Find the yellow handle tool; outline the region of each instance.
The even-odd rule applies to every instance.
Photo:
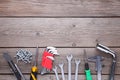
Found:
[[[33,66],[31,69],[30,80],[37,80],[37,76],[38,70],[37,66]]]
[[[34,66],[32,66],[30,76],[30,80],[37,80],[38,69],[37,65],[38,59],[38,46],[36,49],[36,54],[35,59]]]

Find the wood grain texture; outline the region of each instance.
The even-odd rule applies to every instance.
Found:
[[[55,75],[43,75],[45,76],[38,75],[38,79],[36,80],[56,80],[56,79]],[[11,75],[5,75],[7,77],[3,77],[5,76],[3,75],[0,75],[0,79],[3,80],[15,80],[16,79],[15,76]],[[85,80],[85,75],[78,75],[78,79],[83,80]],[[102,80],[108,80],[108,76],[110,75],[102,75]],[[96,80],[97,78],[97,76],[96,75],[92,75],[93,79],[91,80]],[[120,77],[119,75],[115,75],[115,80],[118,80]],[[30,75],[29,77],[29,75],[25,75],[25,78],[28,80],[29,80]],[[60,80],[62,80],[61,75],[59,75]],[[74,80],[74,75],[72,75],[72,80]],[[67,75],[65,75],[65,79],[67,80]]]
[[[0,0],[0,16],[49,16],[47,17],[52,16],[62,16],[66,17],[67,16],[120,16],[120,1],[118,0],[11,0],[13,1],[9,0]]]
[[[86,49],[87,55],[88,57],[92,57],[96,55],[100,55],[104,57],[105,58],[103,62],[101,63],[103,63],[105,67],[103,67],[102,72],[102,74],[106,75],[109,74],[110,67],[111,65],[111,61],[112,59],[110,55],[106,55],[105,53],[102,53],[97,50],[94,48],[58,48],[58,52],[60,53],[60,56],[55,56],[54,66],[55,64],[58,67],[58,64],[64,62],[64,68],[66,75],[67,73],[67,65],[68,65],[66,57],[67,55],[71,54],[73,55],[72,66],[72,74],[76,73],[75,72],[75,64],[74,60],[76,59],[80,59],[81,61],[81,62],[79,70],[79,74],[84,74],[84,67],[83,54],[83,50]],[[16,51],[20,48],[8,48],[4,49],[0,48],[0,60],[1,58],[0,63],[0,74],[10,74],[11,72],[9,67],[7,63],[3,57],[2,54],[4,52],[9,52],[9,53],[12,57],[13,61],[16,63],[16,59],[14,57],[16,53]],[[21,69],[23,73],[30,73],[31,68],[32,64],[24,64],[26,63],[19,61],[21,62],[17,63],[20,68]],[[112,50],[116,51],[118,53],[117,56],[118,57],[117,61],[116,72],[115,74],[118,74],[116,75],[120,74],[120,54],[119,54],[120,52],[120,48],[112,48]],[[40,48],[39,51],[40,55],[39,53],[39,72],[41,69],[40,63],[41,61],[41,57],[44,50],[44,48]],[[96,74],[95,69],[95,63],[89,62],[90,67],[92,74]],[[23,48],[23,49],[31,51],[33,54],[33,56],[34,58],[35,48]],[[58,73],[60,73],[60,69],[58,68]],[[52,71],[51,73],[53,73]]]
[[[97,55],[100,55],[106,58],[104,60],[103,62],[104,66],[102,70],[102,80],[108,80],[109,73],[111,64],[111,56],[98,51],[94,48],[96,45],[97,41],[103,44],[112,48],[112,50],[116,51],[117,53],[117,62],[115,74],[115,80],[119,80],[120,78],[120,44],[120,1],[118,0],[0,0],[0,80],[16,80],[15,76],[12,73],[7,63],[3,57],[3,52],[7,52],[11,55],[13,60],[19,67],[25,76],[26,79],[29,80],[30,76],[30,71],[32,66],[33,60],[31,64],[26,64],[22,62],[17,63],[17,62],[14,56],[15,56],[17,50],[21,48],[27,50],[31,51],[33,54],[33,58],[34,58],[36,45],[40,46],[39,51],[39,72],[40,74],[41,66],[40,67],[41,58],[42,54],[46,46],[53,46],[57,47],[58,51],[60,54],[60,56],[55,56],[54,66],[55,64],[57,68],[59,63],[64,62],[65,77],[66,79],[67,80],[68,69],[67,68],[68,63],[67,62],[66,57],[68,54],[72,54],[74,58],[73,57],[72,64],[72,80],[74,80],[75,67],[75,63],[74,60],[80,58],[81,62],[79,70],[78,80],[85,80],[84,67],[83,55],[83,51],[85,48],[87,52],[87,56],[90,57]],[[43,76],[42,77],[39,73],[38,76],[38,80],[56,80],[54,73],[55,72],[51,72],[50,74]],[[92,74],[93,80],[96,80],[97,77],[95,69],[95,63],[89,62],[89,64]],[[58,68],[59,78],[62,80],[61,75],[60,68]]]
[[[0,18],[0,47],[34,47],[37,45],[39,45],[41,47],[49,46],[66,47],[95,47],[96,45],[96,40],[97,40],[101,43],[107,46],[111,46],[118,47],[120,46],[120,35],[119,37],[120,31],[120,18]]]

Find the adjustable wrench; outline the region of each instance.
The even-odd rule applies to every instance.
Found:
[[[88,61],[95,62],[96,64],[96,69],[95,69],[97,72],[97,80],[102,80],[101,76],[102,66],[101,62],[104,58],[101,56],[96,56],[88,58]]]

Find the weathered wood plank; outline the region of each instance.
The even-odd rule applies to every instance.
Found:
[[[96,40],[99,40],[99,42],[105,45],[110,46],[120,46],[120,18],[0,18],[0,47],[34,47],[37,45],[41,46],[39,47],[44,47],[48,45],[60,47],[95,47],[96,43]]]
[[[80,70],[79,68],[79,73],[82,74],[84,73],[84,66],[83,55],[83,51],[85,48],[58,48],[58,52],[62,55],[58,56],[55,57],[55,61],[54,65],[58,65],[60,63],[64,62],[65,66],[64,64],[65,73],[67,73],[67,63],[66,56],[69,54],[73,54],[74,57],[72,61],[72,73],[76,72],[75,71],[75,64],[74,60],[79,58],[81,59]],[[4,49],[0,48],[0,73],[1,74],[11,73],[11,72],[7,63],[4,58],[3,59],[2,53],[6,51],[6,52],[10,52],[9,53],[12,57],[15,63],[16,63],[16,59],[14,57],[18,48],[8,48]],[[88,57],[91,57],[96,55],[100,55],[106,58],[105,59],[103,62],[103,64],[106,66],[104,67],[103,68],[102,74],[109,74],[109,72],[111,64],[111,56],[109,55],[107,55],[103,53],[98,52],[95,48],[86,48],[86,49]],[[24,74],[25,73],[30,73],[31,67],[33,65],[29,64],[26,64],[22,62],[19,62],[18,65]],[[120,74],[120,57],[119,59],[120,55],[120,48],[111,48],[115,51],[119,53],[117,55],[118,59],[116,60],[118,60],[116,68],[116,74]],[[91,62],[89,62],[90,68],[92,72],[92,74],[96,74],[95,69],[95,64]],[[40,51],[39,60],[39,69],[41,69],[40,64],[41,60],[41,56],[44,50],[43,48],[38,49],[40,50],[39,53]],[[30,50],[33,54],[33,56],[35,52],[35,48],[25,48],[23,49]],[[60,74],[60,70],[58,67],[58,71]],[[51,73],[53,73],[52,71]]]
[[[43,75],[45,76],[38,75],[38,80],[56,80],[56,79],[55,75]],[[15,76],[11,75],[0,75],[0,79],[3,80],[15,80],[16,79]],[[85,75],[78,75],[78,80],[85,80]],[[110,75],[102,75],[102,80],[108,80],[108,76]],[[120,76],[120,75],[115,75],[115,80],[119,80]],[[96,80],[97,78],[97,76],[96,75],[92,75],[93,79],[91,80]],[[29,77],[29,75],[25,75],[25,78],[28,80],[29,80],[30,75]],[[61,75],[59,75],[60,80],[62,80]],[[74,80],[74,75],[72,75],[72,80]],[[65,79],[67,80],[67,75],[65,75]]]
[[[118,0],[104,0],[106,1],[102,0],[89,0],[91,1],[87,0],[46,0],[48,1],[44,0],[15,0],[9,1],[11,0],[0,0],[0,16],[120,16],[120,1]]]

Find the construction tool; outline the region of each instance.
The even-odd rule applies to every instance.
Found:
[[[10,67],[17,79],[18,80],[26,80],[22,73],[18,67],[13,61],[11,57],[8,53],[4,53],[3,56],[6,60],[8,63]]]
[[[37,45],[35,57],[34,64],[31,69],[30,78],[30,80],[37,80],[38,69],[37,64],[38,66],[38,52],[39,54],[38,49],[39,49]]]
[[[75,80],[78,80],[78,73],[80,62],[81,62],[80,59],[76,59],[75,62],[76,66],[75,75]]]
[[[101,56],[96,56],[88,58],[88,61],[95,62],[96,64],[96,68],[95,69],[97,72],[97,80],[102,80],[101,75],[102,69],[102,65],[101,61],[105,59]]]
[[[72,80],[71,77],[71,62],[73,57],[72,54],[67,56],[68,64],[68,80]]]
[[[103,45],[98,43],[96,46],[97,49],[106,53],[112,55],[112,62],[111,69],[110,73],[109,80],[114,80],[114,77],[116,64],[117,60],[116,62],[117,58],[116,52],[113,51],[109,48]]]
[[[85,49],[84,51],[84,56],[85,68],[86,80],[92,80],[91,72],[89,68],[88,60]]]
[[[54,47],[47,47],[43,53],[42,58],[42,60],[41,64],[42,68],[40,73],[42,74],[40,75],[43,75],[50,72],[52,70],[54,58],[55,55],[59,55],[56,48]]]
[[[63,70],[64,63],[60,63],[62,64],[59,64],[60,70],[61,68],[62,80],[65,80],[64,69]]]
[[[22,80],[26,80],[24,76],[21,71],[15,63],[15,66],[17,69],[22,78]]]
[[[60,80],[58,76],[57,67],[56,65],[55,68],[52,69],[54,72],[56,76],[56,80]]]

